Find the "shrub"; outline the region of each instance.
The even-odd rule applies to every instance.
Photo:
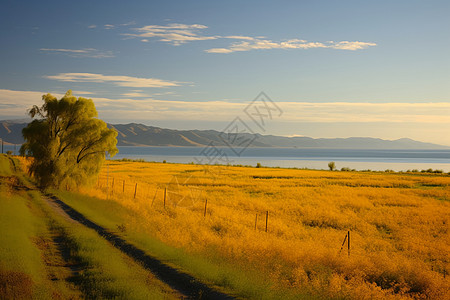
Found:
[[[330,170],[331,171],[335,170],[336,167],[335,162],[330,162],[329,161],[328,166]]]

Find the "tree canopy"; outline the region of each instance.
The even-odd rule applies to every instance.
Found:
[[[41,107],[33,106],[28,112],[31,117],[35,119],[24,128],[22,132],[25,142],[20,149],[21,154],[34,157],[30,170],[41,187],[59,187],[63,184],[77,185],[89,183],[98,174],[105,159],[106,151],[112,158],[117,152],[117,131],[108,128],[105,122],[97,118],[97,113],[93,100],[80,97],[76,98],[70,89],[60,100],[50,94],[42,95],[44,103]]]

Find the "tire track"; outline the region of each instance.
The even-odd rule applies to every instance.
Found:
[[[78,222],[83,225],[96,231],[101,236],[109,242],[116,248],[120,250],[135,261],[139,263],[155,275],[160,280],[164,282],[172,288],[185,295],[190,299],[215,299],[222,300],[235,299],[234,297],[219,291],[199,281],[192,276],[178,270],[151,256],[122,238],[90,220],[54,195],[47,195],[47,201],[53,208],[58,207],[69,217],[74,221]]]

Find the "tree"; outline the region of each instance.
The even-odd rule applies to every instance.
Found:
[[[335,162],[330,162],[329,161],[328,166],[330,170],[331,171],[335,170],[336,167]]]
[[[34,120],[25,127],[22,132],[25,141],[20,150],[20,154],[35,157],[30,167],[30,173],[34,176],[41,187],[59,187],[64,184],[75,185],[86,184],[98,174],[105,159],[106,151],[112,158],[117,152],[117,131],[107,128],[106,123],[97,118],[97,113],[93,100],[80,97],[78,99],[72,95],[72,91],[70,90],[59,100],[50,94],[42,95],[44,103],[41,107],[34,106],[27,112]]]

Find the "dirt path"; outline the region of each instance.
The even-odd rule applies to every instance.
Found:
[[[102,237],[112,244],[116,248],[120,250],[135,261],[139,263],[155,275],[160,280],[187,297],[189,299],[235,299],[235,298],[219,291],[199,281],[190,275],[180,271],[149,255],[142,250],[129,243],[117,235],[111,232],[90,220],[55,196],[51,195],[47,195],[45,199],[50,206],[58,213],[71,222],[77,222],[96,231]]]

